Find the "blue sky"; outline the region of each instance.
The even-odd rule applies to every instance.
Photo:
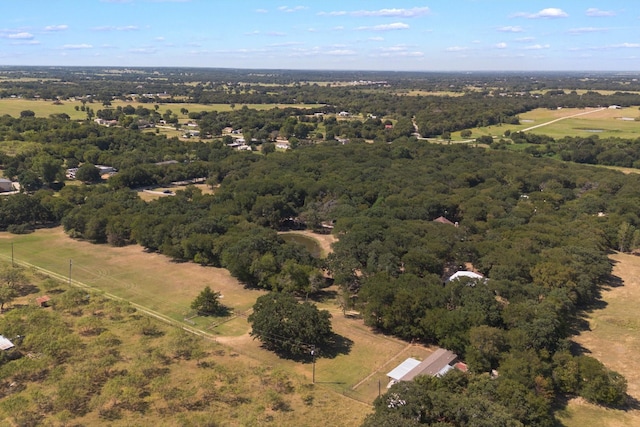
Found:
[[[480,70],[602,70],[640,71],[640,0],[517,0],[447,0],[419,1],[397,0],[340,1],[202,0],[37,0],[15,1],[3,0],[0,18],[0,65],[182,66],[240,68],[453,71]]]

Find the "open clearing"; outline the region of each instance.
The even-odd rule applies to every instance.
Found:
[[[222,294],[224,304],[234,309],[236,316],[228,319],[197,317],[188,326],[200,329],[216,337],[217,341],[246,356],[267,366],[276,366],[312,380],[312,364],[281,359],[271,352],[265,350],[249,336],[250,326],[245,317],[262,291],[246,289],[224,269],[205,267],[192,263],[175,263],[165,256],[146,252],[138,245],[118,248],[71,239],[59,228],[42,229],[27,235],[0,234],[0,258],[10,261],[12,242],[16,261],[24,261],[67,278],[71,261],[71,273],[73,281],[81,282],[167,316],[180,323],[188,312],[191,301],[207,285]],[[369,405],[377,395],[379,384],[385,392],[386,373],[406,358],[412,356],[422,358],[432,352],[429,348],[415,345],[372,331],[361,319],[345,316],[336,303],[337,288],[325,289],[318,299],[319,308],[331,311],[333,330],[344,340],[343,350],[331,356],[318,358],[316,362],[316,380],[317,384]],[[334,237],[330,235],[318,235],[307,232],[306,236],[316,238],[325,251],[329,252]]]
[[[24,261],[68,278],[70,259],[72,263],[71,272],[72,279],[86,284],[181,321],[190,310],[190,303],[207,284],[214,290],[221,292],[223,303],[238,312],[243,312],[249,309],[261,292],[254,290],[247,290],[232,277],[227,270],[200,266],[193,263],[175,263],[163,255],[145,252],[142,247],[135,245],[119,248],[103,245],[95,245],[88,242],[71,239],[59,228],[43,229],[27,235],[14,235],[0,232],[0,255],[5,259],[10,259],[12,242],[16,260]]]
[[[640,118],[640,112],[637,106],[619,109],[604,109],[600,110],[593,108],[582,109],[572,108],[550,110],[539,108],[519,115],[521,123],[520,125],[512,125],[492,126],[472,129],[473,138],[484,135],[502,136],[507,129],[513,132],[522,130],[563,118],[593,111],[592,113],[564,119],[544,126],[529,130],[529,132],[548,135],[555,138],[561,138],[565,136],[587,136],[597,135],[602,138],[614,137],[625,138],[635,138],[640,137],[640,127],[635,118]]]
[[[136,107],[140,106],[153,110],[155,105],[159,105],[158,113],[164,114],[166,110],[170,110],[184,120],[188,116],[180,113],[183,108],[191,112],[214,111],[222,112],[236,109],[240,109],[246,105],[249,109],[263,110],[267,110],[275,108],[319,108],[323,106],[319,104],[239,104],[232,106],[229,104],[212,104],[176,103],[142,103],[134,101],[113,101],[111,107],[106,107],[97,102],[93,103],[87,103],[86,106],[96,111],[101,109],[123,107],[129,105]],[[62,101],[60,105],[56,105],[50,100],[31,100],[15,98],[0,99],[0,115],[7,114],[13,117],[19,117],[21,112],[27,110],[33,111],[37,117],[48,117],[52,114],[60,114],[65,113],[69,115],[72,120],[79,120],[86,119],[86,113],[82,111],[76,111],[75,107],[82,107],[81,101]]]
[[[640,350],[640,317],[638,317],[637,305],[640,300],[640,257],[632,255],[616,253],[610,257],[614,263],[613,274],[623,281],[620,285],[604,289],[601,297],[607,306],[603,309],[595,310],[588,314],[589,330],[582,333],[574,339],[587,353],[601,361],[608,367],[624,375],[628,382],[628,393],[637,402],[640,398],[640,362],[637,355]],[[566,427],[631,427],[640,425],[640,410],[636,409],[626,411],[602,408],[585,402],[581,399],[575,399],[569,402],[568,408],[557,415]]]

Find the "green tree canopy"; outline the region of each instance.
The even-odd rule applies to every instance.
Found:
[[[308,302],[299,303],[294,296],[286,293],[269,293],[258,298],[253,308],[253,313],[247,318],[252,326],[251,335],[261,341],[266,348],[288,356],[299,357],[311,354],[311,351],[328,343],[333,334],[330,321],[331,314],[325,310],[318,310],[316,306]]]
[[[195,310],[200,314],[207,315],[218,315],[225,314],[226,309],[220,302],[221,293],[212,291],[210,287],[206,286],[202,292],[195,298],[190,307]]]

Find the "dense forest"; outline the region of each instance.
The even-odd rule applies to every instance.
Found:
[[[289,151],[238,152],[229,148],[222,137],[209,141],[184,141],[125,127],[110,128],[58,118],[0,117],[0,138],[25,144],[26,150],[0,155],[4,176],[19,179],[26,192],[0,199],[0,228],[25,233],[35,226],[60,223],[71,237],[112,245],[138,244],[177,260],[225,268],[245,285],[307,298],[332,282],[339,287],[342,308],[359,310],[369,327],[404,339],[442,346],[456,352],[469,365],[470,373],[398,384],[378,399],[366,425],[553,425],[553,406],[563,397],[577,395],[603,405],[620,406],[626,403],[626,381],[591,357],[576,352],[571,342],[580,314],[598,302],[600,287],[610,279],[611,266],[606,256],[610,250],[630,251],[640,247],[640,177],[576,164],[583,163],[635,166],[638,158],[632,141],[567,138],[556,141],[550,138],[513,135],[537,148],[526,153],[427,143],[412,136],[412,115],[423,134],[476,126],[478,120],[517,120],[517,113],[542,106],[609,103],[640,104],[633,95],[585,95],[555,92],[538,98],[471,93],[462,97],[405,98],[391,94],[369,95],[363,90],[311,87],[330,96],[344,95],[337,107],[376,113],[375,104],[393,98],[382,114],[399,114],[391,131],[380,118],[340,122],[330,113],[320,119],[313,110],[281,109],[264,112],[243,108],[226,113],[200,113],[192,117],[215,136],[225,127],[247,130],[265,148],[273,131],[302,141]],[[301,246],[283,241],[277,232],[291,227],[333,232],[338,240],[326,261],[314,258]],[[64,186],[63,168],[107,163],[120,171],[106,182]],[[133,188],[204,177],[214,194],[189,186],[172,196],[144,203]],[[454,272],[469,269],[482,273],[484,280],[446,280]],[[484,423],[463,423],[472,412],[487,417]],[[335,137],[350,136],[350,144],[340,144]],[[451,223],[433,221],[441,216]]]

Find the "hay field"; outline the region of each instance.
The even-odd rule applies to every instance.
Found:
[[[640,118],[640,111],[637,106],[619,109],[605,109],[601,110],[590,108],[583,109],[569,108],[556,110],[540,109],[533,110],[519,115],[520,119],[520,125],[512,125],[492,126],[472,129],[473,137],[477,137],[483,135],[502,136],[507,129],[514,132],[551,122],[558,119],[564,119],[527,131],[534,133],[548,135],[555,138],[561,138],[565,136],[582,136],[586,137],[596,135],[602,138],[614,137],[634,139],[640,137],[640,122],[633,119]],[[570,117],[578,114],[583,114],[576,117]]]
[[[225,270],[211,267],[203,267],[193,263],[175,263],[163,255],[145,252],[142,247],[135,245],[119,248],[103,245],[95,245],[88,242],[71,239],[63,231],[61,227],[49,229],[43,229],[27,235],[14,235],[0,232],[0,256],[6,260],[11,258],[11,243],[13,243],[15,260],[29,263],[67,278],[69,274],[69,260],[72,261],[71,273],[72,279],[163,314],[175,320],[182,321],[185,315],[190,312],[190,303],[205,286],[222,293],[222,302],[236,311],[247,311],[262,292],[246,289]]]
[[[613,274],[621,280],[621,285],[604,289],[601,297],[606,304],[605,308],[591,312],[588,316],[589,330],[582,333],[573,339],[589,354],[604,363],[607,367],[623,374],[628,382],[628,393],[637,402],[640,398],[640,362],[637,356],[640,350],[640,319],[637,308],[640,300],[640,257],[632,255],[616,253],[610,257],[614,264]],[[640,425],[640,409],[633,409],[627,411],[603,408],[587,403],[581,399],[571,400],[566,409],[558,414],[558,417],[566,427],[632,427]]]
[[[86,119],[86,113],[82,111],[76,111],[74,107],[83,105],[80,101],[62,101],[61,105],[55,105],[53,101],[35,100],[31,100],[15,98],[0,99],[0,115],[8,114],[13,117],[19,117],[21,111],[28,110],[34,111],[36,117],[48,117],[52,114],[60,114],[65,113],[69,115],[72,120],[81,120]],[[181,109],[185,108],[190,112],[213,111],[223,112],[241,108],[246,105],[249,109],[263,110],[267,110],[275,108],[318,108],[322,106],[318,104],[236,104],[233,109],[230,104],[212,104],[176,103],[158,103],[159,107],[158,112],[163,113],[169,110],[178,115],[179,119],[188,117],[180,113]],[[155,103],[143,103],[132,101],[113,101],[111,107],[106,107],[99,103],[87,103],[86,106],[91,108],[96,111],[101,109],[123,107],[130,105],[134,107],[142,106],[153,110]]]

